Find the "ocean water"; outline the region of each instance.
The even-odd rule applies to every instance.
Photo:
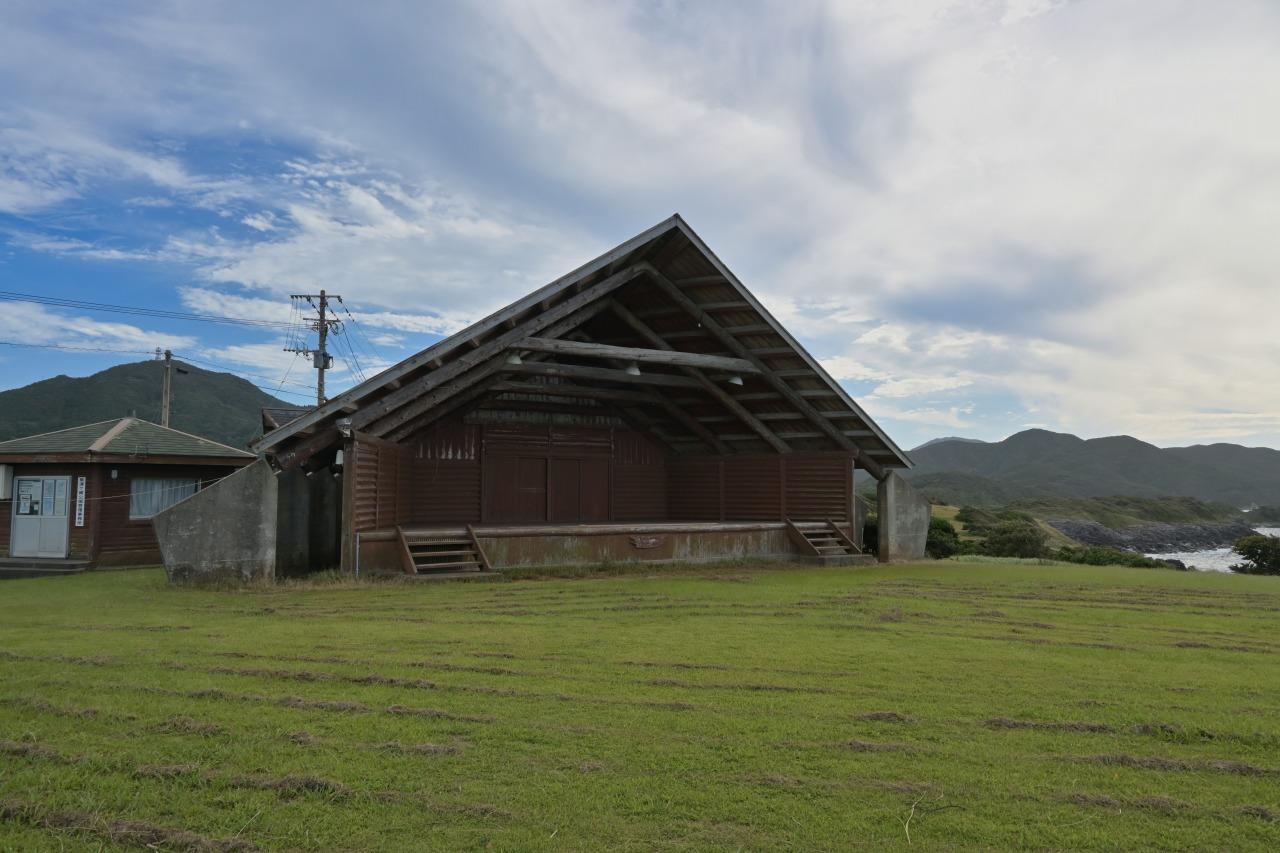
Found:
[[[1158,559],[1172,559],[1181,561],[1189,567],[1193,567],[1199,570],[1229,572],[1231,565],[1240,561],[1239,556],[1234,553],[1231,548],[1222,548],[1189,552],[1153,553],[1146,555]],[[1261,534],[1275,536],[1280,536],[1280,527],[1256,527],[1256,531]]]

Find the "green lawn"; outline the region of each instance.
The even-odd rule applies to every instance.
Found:
[[[1111,568],[944,562],[857,570],[725,567],[569,580],[362,586],[215,592],[167,588],[159,571],[105,573],[0,584],[0,849],[380,849],[873,849],[912,847],[1280,849],[1280,579]]]

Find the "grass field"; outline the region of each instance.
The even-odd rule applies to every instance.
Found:
[[[3,583],[0,595],[0,848],[26,850],[168,848],[209,850],[620,849],[1080,848],[1280,849],[1280,580],[1268,578],[1093,567],[943,562],[856,570],[733,566],[585,579],[203,592],[168,588],[156,570]]]

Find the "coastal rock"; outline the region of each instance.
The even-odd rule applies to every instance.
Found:
[[[1183,552],[1229,547],[1241,537],[1255,535],[1255,529],[1245,522],[1195,523],[1154,523],[1112,530],[1096,522],[1067,519],[1048,520],[1051,526],[1070,538],[1084,545],[1101,546],[1144,553]]]

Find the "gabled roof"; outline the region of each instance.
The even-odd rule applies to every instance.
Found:
[[[306,414],[311,411],[311,407],[262,407],[261,416],[264,434],[280,427]]]
[[[238,460],[255,458],[253,454],[220,443],[132,417],[126,417],[0,442],[0,457],[12,455],[74,455],[97,454],[115,456],[161,456],[224,457]]]
[[[885,468],[909,467],[910,460],[797,341],[774,318],[677,214],[551,283],[390,368],[258,439],[253,445],[281,464],[296,462],[335,443],[340,432],[357,431],[401,441],[444,415],[493,399],[531,394],[531,381],[553,396],[587,396],[597,390],[601,399],[615,401],[676,452],[723,452],[844,450],[858,453],[861,464],[879,476]],[[669,352],[665,364],[634,374],[640,348]]]

